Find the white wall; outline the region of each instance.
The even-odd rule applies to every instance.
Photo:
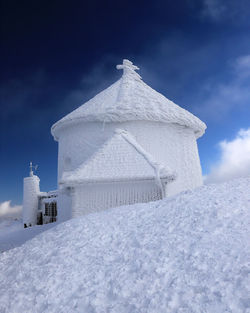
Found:
[[[34,176],[24,178],[23,187],[23,223],[27,225],[28,226],[32,225],[32,226],[37,224],[38,201],[38,196],[40,192],[40,185],[39,187],[40,180],[38,176],[34,175]]]
[[[58,214],[57,221],[59,222],[63,222],[71,218],[72,218],[72,191],[71,191],[68,189],[60,189],[59,191],[58,189],[57,206],[57,210]]]
[[[118,206],[136,203],[143,202],[155,201],[161,199],[161,192],[160,188],[156,185],[155,181],[142,181],[140,182],[119,182],[111,184],[107,183],[103,183],[79,185],[76,187],[72,195],[73,199],[72,204],[72,217],[75,217],[86,214],[99,211],[113,207],[118,207]]]
[[[145,121],[132,121],[121,123],[108,123],[104,124],[98,122],[78,124],[61,130],[59,141],[58,168],[58,179],[59,181],[64,170],[72,170],[78,167],[100,148],[100,147],[113,133],[116,128],[120,128],[128,130],[136,139],[141,146],[147,151],[158,161],[176,171],[178,176],[176,181],[170,184],[167,189],[167,195],[172,195],[186,189],[191,189],[201,185],[202,181],[201,169],[196,140],[193,131],[186,127],[175,124],[170,124]]]

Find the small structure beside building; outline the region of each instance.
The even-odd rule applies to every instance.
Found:
[[[196,140],[204,134],[206,125],[191,113],[183,109],[144,83],[137,72],[138,68],[128,60],[123,60],[123,64],[116,67],[123,70],[123,75],[118,81],[66,116],[53,125],[51,131],[54,138],[59,143],[58,162],[58,191],[50,193],[39,193],[39,178],[34,175],[24,179],[24,213],[26,223],[33,225],[35,221],[35,215],[34,211],[39,212],[41,221],[53,221],[57,218],[55,215],[58,208],[58,220],[61,221],[89,213],[122,205],[159,200],[188,189],[192,189],[202,184],[202,176],[197,144]]]
[[[24,177],[23,198],[23,223],[25,228],[36,225],[40,225],[49,223],[57,221],[57,200],[58,192],[56,191],[44,192],[40,192],[40,180],[38,176],[34,175],[33,170],[32,162],[30,162],[30,170],[29,177]]]

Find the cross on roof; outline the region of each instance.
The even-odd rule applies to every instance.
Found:
[[[132,62],[126,59],[124,59],[122,65],[117,65],[116,68],[119,69],[123,69],[123,75],[130,74],[135,74],[139,76],[135,71],[135,70],[139,70],[139,67],[135,66]]]

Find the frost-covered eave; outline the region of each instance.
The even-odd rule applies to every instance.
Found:
[[[38,197],[47,197],[48,196],[48,192],[39,192],[38,195]]]
[[[204,129],[197,131],[199,130],[195,131],[194,132],[196,139],[197,139],[203,136],[207,127],[206,124],[204,128]]]
[[[58,196],[58,190],[52,190],[54,191],[44,192],[39,192],[38,195],[39,198],[53,198]]]
[[[140,176],[136,177],[132,177],[116,178],[109,177],[111,178],[99,178],[97,177],[93,178],[73,179],[64,179],[59,182],[60,187],[61,186],[70,187],[74,187],[75,185],[84,184],[99,184],[97,183],[103,184],[108,183],[106,184],[115,183],[133,182],[137,182],[150,181],[155,182],[155,177],[153,176],[138,177]],[[173,174],[174,175],[166,176],[160,176],[161,180],[165,183],[169,183],[175,180],[176,176]]]
[[[197,139],[204,134],[207,127],[206,124],[201,121],[197,118],[198,122],[194,125],[191,123],[185,123],[184,121],[176,119],[177,120],[172,120],[166,117],[164,118],[160,118],[156,116],[147,117],[138,115],[138,116],[133,115],[128,113],[121,115],[116,114],[107,113],[103,114],[83,116],[65,120],[60,120],[51,126],[51,133],[55,141],[58,141],[60,137],[60,131],[70,126],[78,124],[82,122],[88,123],[89,122],[94,122],[109,123],[116,122],[120,123],[130,121],[145,121],[160,122],[168,124],[176,124],[187,127],[191,128],[194,132],[195,136]]]

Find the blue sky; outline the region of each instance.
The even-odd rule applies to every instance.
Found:
[[[57,165],[57,144],[49,133],[52,124],[119,78],[121,73],[115,69],[115,64],[120,64],[123,58],[128,58],[141,68],[140,74],[146,83],[173,101],[201,118],[208,126],[206,133],[198,142],[203,174],[207,175],[223,163],[231,164],[226,153],[235,154],[229,149],[237,148],[245,158],[242,162],[246,168],[249,164],[247,156],[249,139],[248,132],[240,133],[241,129],[250,129],[250,2],[245,0],[231,1],[213,0],[159,1],[105,1],[71,1],[8,1],[3,4],[1,10],[1,30],[0,127],[0,202],[10,200],[17,204],[22,203],[22,178],[28,174],[28,165],[30,160],[39,165],[37,173],[41,180],[41,189],[45,191],[56,188]],[[220,142],[229,143],[223,146]],[[245,172],[245,168],[241,168],[241,172]]]

